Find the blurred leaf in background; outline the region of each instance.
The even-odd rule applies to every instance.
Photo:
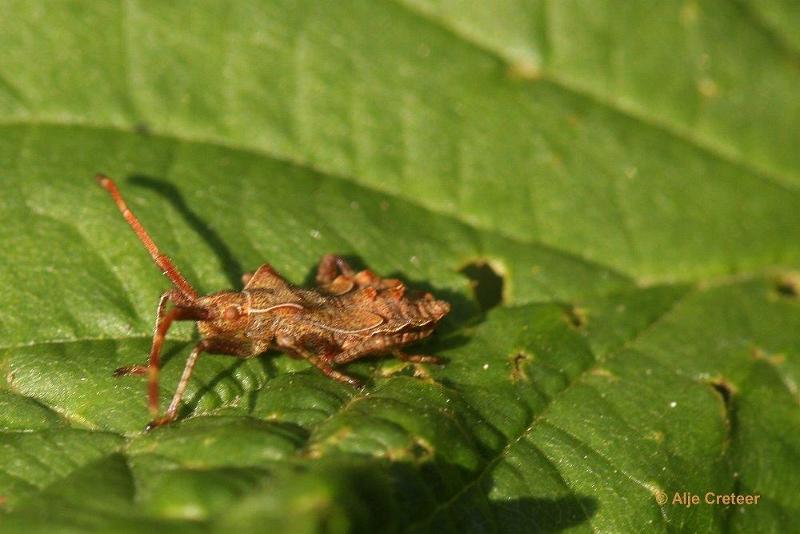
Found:
[[[800,10],[792,0],[584,1],[463,0],[107,2],[2,0],[0,26],[0,414],[0,531],[137,532],[280,531],[292,532],[785,531],[800,512],[800,239],[800,39]],[[191,281],[205,293],[237,285],[240,274],[268,261],[295,283],[308,283],[319,256],[333,251],[451,301],[454,311],[422,351],[445,357],[445,366],[408,366],[388,358],[359,362],[346,369],[369,383],[362,392],[328,380],[307,364],[276,353],[250,360],[204,355],[190,384],[181,422],[143,435],[148,416],[141,379],[111,377],[114,368],[146,358],[157,297],[168,285],[92,177],[99,171],[114,176],[145,225]],[[164,363],[162,405],[166,403],[196,333],[185,323],[171,333]],[[680,506],[670,500],[676,492],[761,495],[759,504]]]

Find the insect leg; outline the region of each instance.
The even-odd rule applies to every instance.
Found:
[[[301,346],[294,344],[294,345],[281,347],[301,356],[323,372],[328,377],[347,384],[357,388],[363,386],[359,381],[349,376],[334,369],[332,363],[335,357],[331,352],[324,352],[320,354],[316,354],[308,350]]]
[[[310,355],[305,357],[307,359],[327,376],[338,381],[345,383],[357,388],[362,387],[362,384],[357,380],[345,374],[335,370],[330,363],[330,359],[325,356]]]
[[[209,344],[206,340],[202,340],[195,346],[186,362],[183,372],[175,392],[167,410],[166,415],[149,423],[146,429],[147,430],[172,422],[177,416],[179,407],[195,365],[201,353],[209,349]]]
[[[354,271],[347,261],[340,257],[332,254],[327,254],[321,258],[318,268],[316,278],[317,284],[321,286],[327,285],[333,282],[338,276],[343,275],[346,277],[353,277]]]
[[[149,365],[135,365],[137,364],[121,367],[116,369],[113,374],[116,377],[136,375],[144,375],[148,373]],[[173,297],[173,290],[169,290],[162,294],[159,300],[157,310],[154,334],[158,331],[158,328],[164,317],[166,306]]]
[[[148,393],[148,405],[151,412],[154,416],[158,414],[158,404],[160,361],[160,353],[166,335],[173,321],[190,319],[201,320],[206,317],[206,310],[199,308],[183,307],[183,305],[190,305],[191,301],[186,299],[178,290],[171,290],[161,296],[157,310],[156,324],[147,366],[137,365],[119,368],[113,375],[118,376],[147,374],[149,378]],[[177,306],[166,312],[167,304],[171,299]]]
[[[322,291],[331,295],[341,295],[350,291],[355,285],[354,271],[345,260],[335,255],[328,254],[323,257],[318,267],[316,278],[317,284]]]
[[[181,308],[174,308],[165,314],[158,324],[152,342],[147,371],[149,376],[148,397],[148,404],[150,411],[154,416],[158,414],[159,381],[160,369],[160,354],[164,339],[173,321],[180,316]]]
[[[386,348],[371,346],[362,346],[352,347],[350,350],[341,352],[335,355],[334,360],[335,364],[344,364],[371,354],[378,354],[386,352]],[[391,349],[391,354],[397,358],[405,362],[418,363],[427,363],[436,364],[441,363],[441,359],[435,356],[423,355],[409,355],[398,349]]]
[[[383,279],[367,269],[356,273],[346,260],[336,255],[329,254],[322,257],[318,267],[316,279],[318,285],[327,292],[336,295],[346,293],[355,286],[394,289],[398,291],[397,296],[398,300],[402,298],[405,287],[399,280],[391,279]]]
[[[433,356],[423,355],[408,355],[403,352],[399,350],[393,350],[392,353],[395,357],[403,361],[415,363],[429,363],[436,364],[441,363],[441,359],[437,357]]]

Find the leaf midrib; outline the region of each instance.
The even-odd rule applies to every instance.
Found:
[[[615,267],[603,263],[534,239],[527,239],[505,232],[500,229],[484,226],[420,201],[420,197],[414,198],[401,196],[397,192],[380,188],[374,184],[367,184],[350,177],[323,169],[310,162],[276,153],[257,147],[232,144],[220,139],[198,137],[154,131],[147,134],[148,138],[156,138],[163,141],[184,144],[205,145],[224,149],[237,153],[269,159],[279,163],[290,165],[328,178],[344,182],[406,203],[440,217],[448,219],[474,231],[487,234],[489,238],[493,235],[521,245],[535,246],[546,252],[552,253],[582,264],[593,269],[607,271],[611,274],[632,281],[634,276]],[[110,131],[125,135],[135,136],[139,135],[133,129],[123,125],[93,123],[79,120],[30,119],[11,121],[0,121],[0,128],[78,128],[93,131]]]
[[[384,195],[454,222],[471,231],[480,233],[489,238],[496,236],[517,244],[536,247],[544,252],[554,254],[596,270],[602,270],[640,287],[645,287],[662,284],[710,283],[736,276],[751,276],[781,267],[775,264],[764,265],[761,269],[742,270],[726,274],[699,274],[688,277],[640,275],[629,272],[618,266],[613,266],[532,238],[526,239],[503,230],[478,223],[424,202],[420,197],[405,197],[387,188],[381,188],[374,184],[363,183],[349,176],[339,173],[334,173],[302,159],[274,153],[259,147],[232,144],[221,139],[154,131],[147,133],[148,137],[180,144],[205,145],[220,148],[234,152],[269,159],[278,163],[289,165],[332,179],[347,183],[378,194]],[[100,124],[80,120],[48,119],[36,119],[28,118],[15,121],[0,121],[0,128],[73,128],[94,131],[109,131],[124,135],[135,136],[141,135],[126,125],[112,124]],[[697,264],[699,269],[713,269],[713,265]],[[786,190],[793,195],[800,194],[799,190]]]

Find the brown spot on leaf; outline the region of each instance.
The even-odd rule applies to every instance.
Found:
[[[427,383],[438,384],[429,371],[426,364],[422,363],[417,363],[409,361],[392,360],[379,367],[375,376],[379,378],[391,378],[395,376],[412,376]]]
[[[134,131],[138,134],[144,136],[148,136],[152,134],[152,130],[151,125],[147,122],[141,121],[134,124]]]
[[[426,462],[432,459],[435,453],[435,448],[426,440],[419,436],[413,436],[409,445],[405,447],[394,448],[386,450],[385,456],[394,461],[412,461],[418,463]]]
[[[780,365],[784,363],[786,359],[784,354],[779,353],[775,354],[771,354],[764,350],[756,346],[752,351],[752,358],[756,360],[760,360],[765,361],[771,365],[776,366]]]
[[[510,377],[512,382],[515,383],[521,381],[528,381],[527,368],[530,363],[534,360],[533,356],[523,351],[520,351],[510,357],[511,365],[511,373]]]
[[[321,458],[329,448],[338,446],[343,441],[352,434],[352,428],[348,426],[343,426],[324,440],[324,441],[312,444],[305,452],[305,456],[309,458],[316,459]]]
[[[708,380],[706,383],[714,389],[720,397],[727,409],[736,390],[735,386],[726,379],[720,376]]]
[[[727,428],[726,438],[723,443],[723,448],[726,449],[731,445],[731,437],[735,430],[736,423],[734,398],[737,392],[736,388],[732,383],[722,376],[717,376],[705,381],[715,392],[719,397],[721,401],[721,415]]]
[[[566,121],[568,125],[572,128],[577,128],[582,125],[582,120],[578,115],[574,114],[571,114],[566,117]]]
[[[718,86],[715,81],[709,78],[703,78],[698,82],[697,89],[700,94],[705,98],[714,98],[719,94],[719,90]]]
[[[617,381],[618,377],[609,370],[604,368],[596,368],[591,371],[591,375],[606,378],[610,381]]]
[[[780,275],[775,281],[775,291],[780,298],[797,299],[800,295],[800,273],[796,272],[790,272]]]
[[[662,443],[665,437],[664,433],[660,431],[652,431],[645,435],[646,440],[647,439],[653,441],[657,443]]]
[[[587,309],[577,306],[570,306],[565,312],[565,318],[568,324],[572,327],[579,330],[584,328],[588,323],[588,318],[589,314]]]
[[[522,60],[514,63],[509,66],[506,72],[508,77],[513,80],[534,81],[540,79],[542,75],[541,67],[534,62],[529,60]]]
[[[684,26],[692,24],[696,22],[698,18],[699,14],[699,7],[695,0],[690,0],[685,3],[682,7],[680,11],[679,17],[681,22]]]

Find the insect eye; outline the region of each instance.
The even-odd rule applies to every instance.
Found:
[[[229,306],[231,307],[227,307],[223,313],[223,318],[227,320],[234,320],[238,318],[240,314],[238,308],[234,306]]]

